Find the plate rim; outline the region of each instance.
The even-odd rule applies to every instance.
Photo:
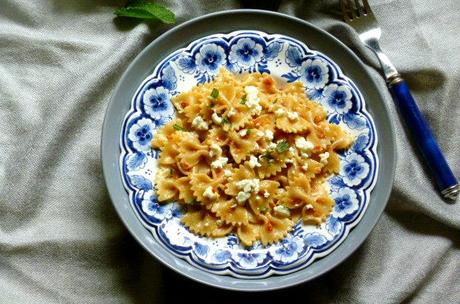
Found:
[[[105,155],[110,152],[110,141],[108,137],[111,114],[114,110],[118,93],[126,81],[130,73],[135,68],[135,64],[152,49],[155,45],[160,43],[169,36],[175,34],[192,25],[208,19],[225,16],[232,16],[240,14],[246,15],[257,14],[263,18],[276,17],[291,22],[298,23],[330,39],[344,50],[348,56],[353,58],[368,78],[371,87],[378,89],[375,81],[367,70],[362,62],[351,50],[335,37],[310,23],[298,18],[280,13],[258,10],[244,9],[240,10],[231,10],[215,12],[192,19],[173,28],[161,35],[142,50],[129,65],[118,82],[107,107],[102,128],[101,145],[101,158],[104,178],[112,202],[121,220],[138,242],[151,254],[158,260],[168,267],[185,276],[196,281],[213,286],[227,289],[243,291],[256,291],[277,289],[299,284],[317,277],[327,272],[348,258],[362,243],[367,237],[380,217],[388,201],[394,178],[396,159],[394,123],[389,118],[389,110],[380,91],[375,92],[382,103],[391,136],[390,141],[390,159],[394,160],[391,164],[387,189],[383,189],[383,199],[380,207],[376,211],[370,226],[347,252],[340,258],[315,273],[289,281],[269,280],[274,277],[251,279],[234,278],[222,279],[221,275],[207,273],[203,274],[201,270],[192,265],[189,265],[198,271],[198,275],[181,271],[178,267],[178,261],[168,261],[158,253],[151,248],[153,242],[142,238],[135,231],[134,223],[130,222],[126,214],[126,207],[119,196],[115,194],[114,186],[110,175],[116,170],[117,174],[120,170],[118,162],[114,166]],[[246,284],[250,281],[264,284],[253,284],[249,288],[235,284],[225,284],[225,281],[242,281]],[[294,277],[293,274],[304,272],[310,267],[306,267],[293,273],[277,277],[279,278]],[[192,41],[187,39],[176,45],[176,48],[180,48]],[[224,31],[217,29],[202,34],[205,36]],[[159,55],[158,62],[162,60],[165,56]],[[349,235],[359,226],[361,222],[351,231]],[[220,280],[212,279],[210,277],[220,277]],[[377,137],[382,136],[377,129]],[[115,140],[118,149],[118,136]],[[369,106],[366,102],[366,108],[370,112]],[[125,191],[125,199],[129,197]],[[228,28],[227,32],[234,31]],[[145,75],[139,78],[145,79]],[[346,242],[346,238],[342,243],[342,245]],[[378,175],[376,182],[380,179]],[[145,229],[139,221],[140,226]],[[377,165],[380,165],[380,158]],[[121,183],[121,176],[118,177]],[[320,260],[328,259],[325,257]],[[120,123],[119,130],[122,127]],[[170,253],[173,259],[174,255]],[[244,28],[250,30],[254,29]]]

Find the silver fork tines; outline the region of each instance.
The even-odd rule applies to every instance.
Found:
[[[367,1],[365,0],[364,0],[362,5],[359,0],[347,0],[345,1],[341,1],[342,9],[344,13],[344,19],[348,19],[347,22],[350,21],[355,18],[359,18],[366,15],[371,14],[373,14]]]
[[[341,5],[344,19],[348,24],[354,28],[359,35],[361,41],[377,55],[383,70],[386,79],[389,83],[400,80],[400,76],[396,69],[387,56],[384,54],[379,45],[379,41],[381,34],[381,30],[367,0],[341,0]]]

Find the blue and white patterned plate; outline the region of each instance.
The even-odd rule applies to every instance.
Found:
[[[286,274],[306,267],[315,260],[332,252],[347,236],[351,228],[357,224],[368,206],[370,193],[375,183],[378,172],[378,165],[376,149],[377,139],[374,123],[366,109],[364,100],[358,89],[350,79],[344,75],[338,66],[322,53],[310,49],[301,42],[286,36],[255,31],[237,31],[227,34],[216,34],[202,38],[166,57],[140,85],[131,102],[131,107],[124,120],[120,144],[120,164],[122,177],[132,205],[139,219],[159,243],[166,247],[172,253],[195,266],[213,273],[244,278],[259,278],[277,274]],[[150,142],[158,128],[175,117],[175,110],[170,100],[173,96],[190,89],[197,84],[212,80],[221,67],[225,67],[235,73],[259,72],[268,73],[289,82],[300,80],[305,86],[307,95],[324,106],[328,112],[328,121],[343,125],[357,136],[353,147],[340,155],[341,161],[340,174],[329,179],[330,193],[337,204],[325,223],[319,226],[304,225],[299,222],[284,240],[269,246],[256,244],[249,248],[241,246],[236,235],[215,239],[196,236],[179,222],[183,212],[176,203],[159,206],[152,181],[156,172],[159,152],[150,148]]]

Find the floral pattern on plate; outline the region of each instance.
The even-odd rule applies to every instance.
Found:
[[[124,120],[120,143],[121,151],[120,158],[123,181],[132,205],[139,219],[151,232],[156,240],[178,257],[186,259],[191,264],[216,274],[222,274],[245,278],[266,277],[275,274],[289,273],[308,266],[316,259],[329,254],[345,239],[351,228],[357,224],[365,211],[378,173],[377,138],[373,121],[365,108],[364,100],[354,83],[342,73],[339,67],[325,55],[310,49],[304,44],[292,38],[280,35],[271,35],[257,31],[238,31],[227,34],[216,34],[199,39],[166,57],[141,84],[132,100],[131,107]],[[327,109],[329,122],[344,125],[357,137],[351,149],[340,154],[341,162],[340,174],[329,179],[330,193],[336,204],[332,213],[323,225],[315,226],[298,223],[286,238],[277,243],[264,247],[259,242],[250,247],[243,247],[235,235],[214,239],[199,236],[192,233],[179,222],[183,211],[177,203],[163,205],[158,203],[153,182],[160,151],[150,149],[150,142],[158,128],[174,118],[175,112],[171,102],[171,97],[187,90],[198,84],[212,80],[222,66],[235,73],[261,72],[270,74],[287,82],[300,81],[304,84],[306,94],[312,99],[320,103]]]

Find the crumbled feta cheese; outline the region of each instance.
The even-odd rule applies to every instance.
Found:
[[[261,200],[261,196],[257,195],[256,198],[256,200]]]
[[[224,175],[225,177],[229,177],[233,175],[232,174],[231,170],[225,169],[224,171]]]
[[[308,163],[305,163],[302,167],[303,170],[306,171],[308,170]]]
[[[204,119],[200,116],[196,116],[193,120],[192,122],[192,126],[195,128],[199,130],[207,130],[208,128],[209,127],[207,122],[203,120]]]
[[[301,137],[299,136],[295,138],[295,143],[296,147],[305,152],[307,152],[314,148],[314,144],[307,140],[306,141],[304,137]]]
[[[252,155],[251,154],[249,162],[249,166],[252,168],[259,167],[261,167],[261,165],[258,161],[257,157],[256,157]]]
[[[243,203],[250,198],[251,194],[252,193],[242,191],[238,193],[236,198],[237,202],[241,204],[242,203]]]
[[[231,117],[237,114],[236,110],[233,108],[231,108],[227,114],[227,117]]]
[[[259,91],[257,87],[253,86],[247,86],[244,88],[246,95],[247,100],[255,99],[259,99],[258,98],[257,96]]]
[[[258,91],[259,92],[257,88],[253,86],[246,86],[245,88],[246,96],[246,100],[245,105],[249,108],[253,109],[257,113],[259,113],[262,109],[261,105],[259,104],[260,100],[257,95],[258,95]]]
[[[246,130],[248,129],[243,129],[238,132],[241,137],[245,137],[246,136],[248,131]]]
[[[205,197],[211,200],[215,200],[218,196],[217,193],[214,192],[211,186],[210,186],[208,187],[207,187],[203,193],[203,197]]]
[[[220,146],[218,144],[214,143],[212,145],[211,143],[210,149],[211,151],[209,153],[210,157],[219,156],[222,154],[222,150]]]
[[[270,195],[270,193],[266,191],[265,190],[263,194],[265,198],[268,198]]]
[[[265,135],[266,134],[262,131],[257,131],[256,134],[258,137],[264,137]]]
[[[221,124],[223,120],[222,117],[221,117],[216,113],[215,112],[211,115],[213,116],[211,117],[213,121],[215,124],[219,124],[219,125]]]
[[[289,163],[293,163],[295,161],[292,159],[287,159],[285,162],[289,164]]]
[[[265,130],[264,133],[264,137],[265,135],[266,139],[271,140],[269,141],[273,140],[274,136],[273,132],[270,130]]]
[[[219,157],[219,158],[211,163],[211,167],[217,169],[223,168],[227,163],[228,162],[228,158],[226,157]]]
[[[240,189],[241,189],[245,192],[259,192],[260,183],[259,179],[255,178],[257,179],[244,179],[236,183],[236,186]]]
[[[285,189],[281,188],[280,188],[276,191],[280,194],[281,194],[285,192]]]
[[[307,210],[313,210],[314,209],[313,205],[309,204],[308,204],[305,206]]]
[[[281,117],[285,115],[286,113],[286,111],[282,108],[280,108],[275,111],[275,115],[278,117]]]
[[[296,154],[297,153],[297,149],[294,147],[290,146],[289,148],[289,152],[292,154]]]
[[[309,158],[311,156],[307,153],[302,152],[301,155],[301,157],[305,158]]]
[[[320,154],[319,153],[320,161],[321,163],[325,165],[329,162],[327,161],[330,155],[329,152],[325,152]]]
[[[275,213],[281,216],[285,216],[287,217],[291,215],[291,214],[290,210],[287,207],[280,205],[276,206],[273,209]]]
[[[287,115],[288,119],[291,120],[297,120],[299,117],[299,113],[297,112],[288,112]]]

